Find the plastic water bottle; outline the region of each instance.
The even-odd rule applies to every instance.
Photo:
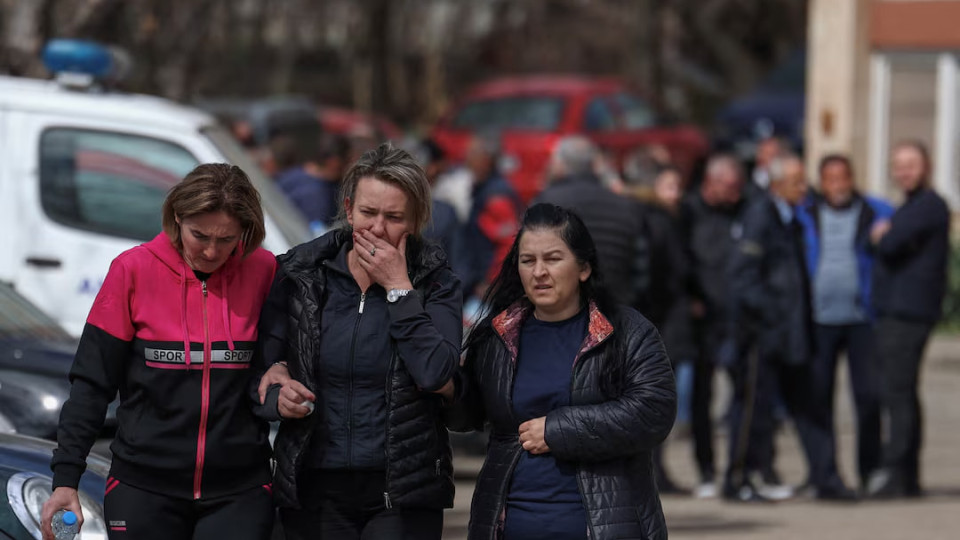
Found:
[[[73,540],[77,537],[79,530],[79,524],[77,516],[74,512],[65,510],[60,510],[52,517],[52,529],[56,540]]]

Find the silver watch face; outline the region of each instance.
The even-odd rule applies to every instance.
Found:
[[[392,303],[398,301],[402,297],[407,295],[410,291],[406,290],[396,289],[391,289],[387,294],[387,301]]]

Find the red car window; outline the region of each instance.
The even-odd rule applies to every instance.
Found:
[[[452,121],[452,128],[479,131],[515,129],[552,131],[557,129],[561,122],[564,104],[563,98],[543,96],[516,96],[510,97],[484,99],[466,103]]]
[[[633,95],[625,93],[619,93],[614,96],[614,100],[619,108],[622,116],[624,129],[629,130],[636,130],[649,128],[654,126],[656,122],[655,116],[649,105],[639,98]]]
[[[587,105],[584,110],[583,127],[585,131],[609,131],[617,129],[617,124],[615,115],[609,105],[605,96],[593,98]]]

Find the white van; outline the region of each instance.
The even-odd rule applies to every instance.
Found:
[[[207,162],[229,162],[244,168],[262,196],[267,230],[264,248],[278,254],[310,238],[306,223],[227,132],[208,114],[157,97],[123,94],[99,89],[95,77],[49,81],[0,76],[0,231],[0,281],[10,282],[19,292],[58,321],[70,333],[78,336],[112,259],[121,252],[153,238],[160,230],[160,208],[168,190],[196,165]]]

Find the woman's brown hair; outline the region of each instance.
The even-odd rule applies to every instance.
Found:
[[[238,221],[242,230],[239,247],[246,256],[260,247],[265,235],[263,212],[259,194],[243,170],[233,165],[220,163],[200,164],[183,178],[168,194],[162,208],[162,228],[178,251],[183,249],[178,221],[205,213],[222,211]]]

